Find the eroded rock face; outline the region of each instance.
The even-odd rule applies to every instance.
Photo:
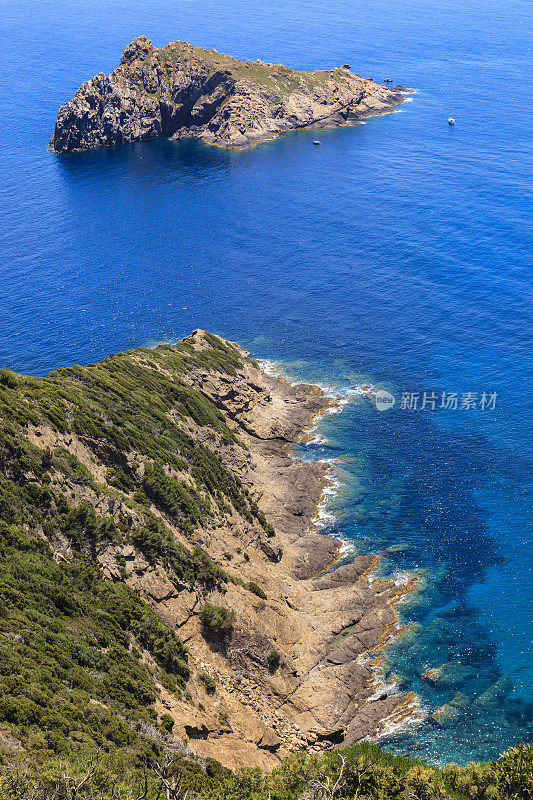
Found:
[[[352,73],[347,65],[327,71],[303,72],[280,65],[238,60],[216,51],[209,51],[178,41],[158,50],[145,36],[139,36],[124,50],[119,67],[107,76],[102,73],[83,83],[73,98],[60,108],[50,148],[57,152],[78,151],[164,137],[201,139],[208,143],[229,148],[246,147],[292,129],[338,125],[393,110],[404,98],[401,85],[390,89]]]

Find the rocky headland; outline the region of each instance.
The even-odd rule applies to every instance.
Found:
[[[59,110],[50,148],[59,153],[84,150],[158,138],[199,139],[210,144],[228,148],[246,147],[274,137],[283,132],[301,128],[337,126],[391,111],[404,101],[405,86],[387,87],[353,73],[347,64],[328,70],[303,71],[261,61],[243,61],[213,50],[207,50],[179,41],[158,49],[144,36],[139,36],[126,47],[119,66],[109,76],[102,73],[83,83],[72,99]]]
[[[382,646],[399,630],[393,603],[411,587],[369,577],[376,558],[363,555],[339,566],[339,542],[318,532],[312,522],[328,478],[327,465],[296,460],[289,448],[333,402],[318,387],[292,384],[268,374],[239,346],[198,330],[180,343],[114,355],[98,364],[55,371],[48,379],[27,378],[2,370],[0,390],[4,419],[17,409],[0,455],[4,478],[49,509],[32,512],[25,498],[24,516],[27,533],[47,542],[56,563],[70,565],[89,557],[109,584],[125,583],[153,610],[187,649],[182,656],[169,658],[132,627],[130,648],[153,676],[153,719],[171,731],[171,741],[202,757],[212,757],[232,768],[249,765],[272,768],[286,755],[302,746],[315,751],[372,737],[412,712],[412,694],[388,694],[379,688],[376,672]],[[85,702],[109,708],[95,688],[86,690]],[[146,736],[160,736],[155,728],[141,721]]]

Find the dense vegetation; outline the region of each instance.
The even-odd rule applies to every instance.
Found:
[[[81,547],[91,543],[93,551],[101,538],[133,540],[151,561],[161,559],[182,579],[193,583],[199,577],[209,583],[225,581],[228,577],[197,549],[192,554],[178,546],[162,520],[151,513],[152,505],[187,535],[215,514],[230,514],[232,509],[272,531],[254,501],[212,450],[198,442],[188,431],[190,424],[205,428],[216,444],[237,446],[235,436],[216,407],[199,392],[187,386],[181,377],[193,369],[213,369],[233,375],[241,355],[216,337],[207,335],[211,348],[197,352],[189,343],[113,355],[100,364],[56,370],[46,379],[20,376],[7,370],[0,370],[0,514],[10,522],[42,528],[47,536],[58,528]],[[88,469],[65,447],[44,450],[31,444],[25,436],[26,426],[47,426],[66,437],[75,433],[92,454],[90,459],[106,467],[106,485],[96,484]],[[137,512],[121,528],[108,520],[99,519],[84,503],[76,511],[64,493],[65,488],[85,487],[98,494],[117,496]]]
[[[69,764],[53,758],[44,761],[23,759],[0,765],[0,800],[175,800],[324,800],[484,800],[530,800],[533,792],[533,747],[515,747],[495,762],[469,765],[463,768],[455,766],[431,767],[417,760],[394,756],[369,743],[354,746],[313,756],[303,750],[287,758],[272,774],[266,775],[258,769],[246,769],[234,774],[212,760],[203,762],[177,754],[172,757],[139,759],[131,757],[126,751],[110,755],[95,754],[74,755]]]
[[[217,631],[221,631],[230,627],[231,627],[234,617],[234,613],[233,611],[221,606],[217,606],[210,603],[206,603],[200,608],[199,615],[201,620],[206,629]]]
[[[113,583],[102,578],[99,568],[88,558],[79,555],[71,562],[53,562],[47,543],[2,522],[0,535],[0,723],[8,723],[12,736],[30,751],[39,750],[61,754],[83,745],[97,745],[105,749],[125,746],[153,750],[153,745],[143,733],[157,729],[157,716],[152,706],[157,694],[155,678],[179,692],[189,677],[186,649],[175,635],[139,597],[122,582]],[[143,649],[150,653],[159,667],[155,673],[141,660]]]

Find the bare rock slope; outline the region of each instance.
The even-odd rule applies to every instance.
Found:
[[[401,86],[388,88],[354,74],[348,65],[329,70],[301,71],[279,64],[271,64],[260,61],[241,61],[213,50],[207,50],[179,41],[158,49],[143,35],[133,40],[123,53],[120,66],[109,75],[101,73],[83,83],[73,98],[60,108],[50,146],[56,152],[77,151],[160,138],[196,138],[211,144],[229,148],[245,147],[265,140],[292,129],[341,125],[358,119],[391,111],[404,100]]]

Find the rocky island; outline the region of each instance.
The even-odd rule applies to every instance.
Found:
[[[279,64],[239,60],[227,55],[179,41],[158,49],[144,36],[139,36],[126,47],[119,66],[109,76],[102,73],[83,83],[72,99],[60,108],[50,146],[51,150],[62,153],[162,138],[183,139],[192,138],[225,148],[243,148],[272,138],[283,132],[301,128],[337,126],[394,110],[405,99],[403,86],[385,87],[353,73],[348,64],[329,70],[301,71]]]

